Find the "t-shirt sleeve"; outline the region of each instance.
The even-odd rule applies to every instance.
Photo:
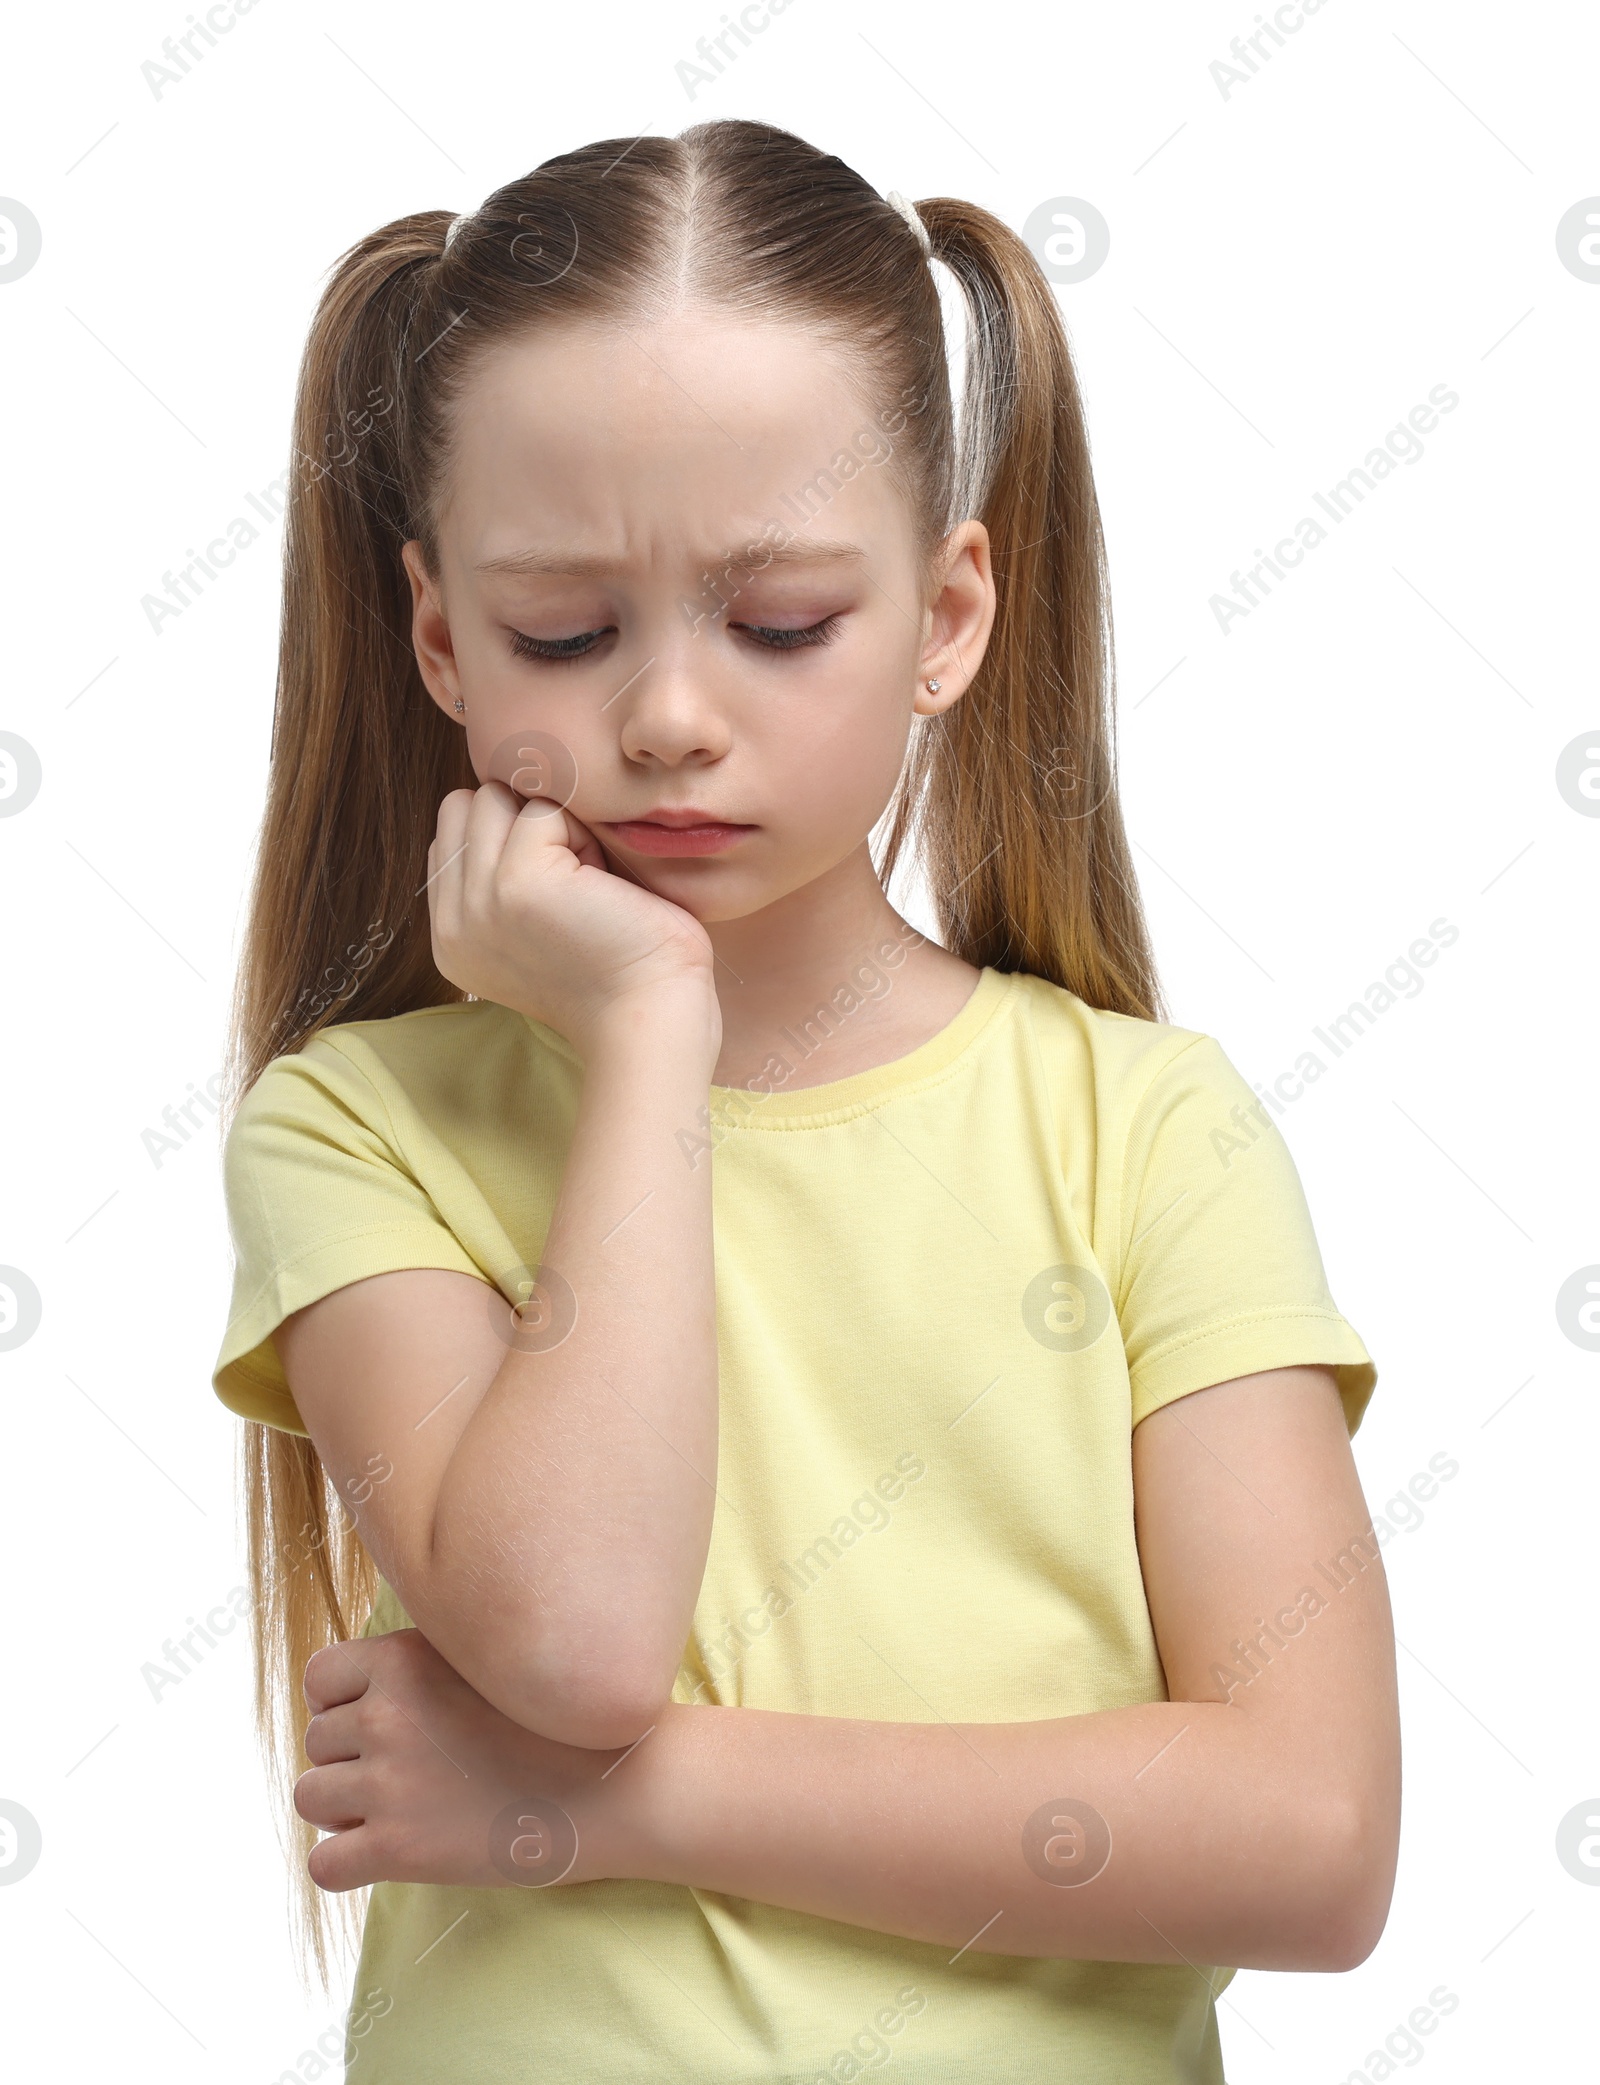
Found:
[[[1135,1425],[1156,1408],[1198,1389],[1258,1371],[1301,1364],[1327,1364],[1337,1379],[1350,1432],[1354,1433],[1376,1384],[1376,1369],[1361,1339],[1331,1297],[1299,1172],[1276,1121],[1212,1037],[1201,1035],[1169,1056],[1136,1104],[1125,1147],[1117,1308],[1129,1365]]]
[[[217,1396],[231,1411],[286,1431],[306,1433],[270,1335],[287,1316],[347,1284],[378,1273],[413,1267],[450,1268],[486,1279],[405,1163],[380,1093],[362,1070],[330,1041],[314,1037],[302,1051],[271,1061],[244,1097],[230,1125],[223,1153],[225,1202],[235,1261],[229,1318],[211,1380]]]

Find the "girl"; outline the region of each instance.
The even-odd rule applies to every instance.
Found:
[[[1022,242],[971,204],[884,200],[843,163],[770,126],[736,120],[565,153],[457,221],[435,212],[395,221],[343,257],[317,313],[301,377],[272,778],[242,980],[227,1187],[238,1274],[214,1385],[246,1429],[262,1708],[298,1778],[310,1894],[371,1888],[347,2056],[372,2081],[851,2079],[893,2058],[901,2079],[1220,2080],[1215,1997],[1234,1966],[1343,1970],[1368,1955],[1385,1921],[1397,1849],[1398,1745],[1388,1600],[1348,1444],[1376,1371],[1329,1292],[1293,1159],[1218,1043],[1164,1021],[1113,783],[1104,559],[1081,404],[1054,295]],[[957,425],[930,254],[962,284],[972,321]],[[890,870],[918,849],[943,945],[912,930],[885,897]]]

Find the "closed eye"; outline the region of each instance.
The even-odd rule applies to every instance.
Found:
[[[785,650],[831,642],[837,633],[840,616],[834,613],[813,625],[800,628],[789,628],[736,624],[729,626],[745,630],[761,647],[777,650]]]
[[[584,656],[603,638],[610,633],[607,628],[558,639],[535,638],[519,631],[511,632],[510,649],[517,656],[557,662]]]
[[[519,631],[510,632],[510,649],[515,656],[557,663],[587,656],[615,627],[609,627],[556,639],[537,638]],[[743,630],[760,648],[781,651],[829,643],[836,637],[840,616],[833,614],[810,626],[786,627],[734,624],[728,627]]]

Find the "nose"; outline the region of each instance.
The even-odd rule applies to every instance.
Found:
[[[670,768],[710,765],[727,754],[733,738],[725,711],[714,696],[706,644],[690,634],[658,638],[650,656],[608,702],[620,712],[620,746],[628,760]]]

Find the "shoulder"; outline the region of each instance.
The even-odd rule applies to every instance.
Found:
[[[1019,1015],[1036,1044],[1053,1085],[1062,1080],[1087,1090],[1102,1121],[1118,1117],[1129,1121],[1143,1105],[1171,1087],[1210,1089],[1233,1100],[1244,1082],[1216,1037],[1206,1032],[1093,1006],[1068,990],[1034,974],[1018,972],[1012,979]]]
[[[239,1102],[233,1128],[241,1134],[265,1121],[314,1120],[334,1112],[386,1129],[407,1115],[429,1118],[472,1097],[502,1094],[542,1072],[548,1077],[576,1069],[577,1059],[562,1039],[510,1009],[489,1001],[465,1001],[417,1009],[385,1018],[331,1024],[268,1063]]]

